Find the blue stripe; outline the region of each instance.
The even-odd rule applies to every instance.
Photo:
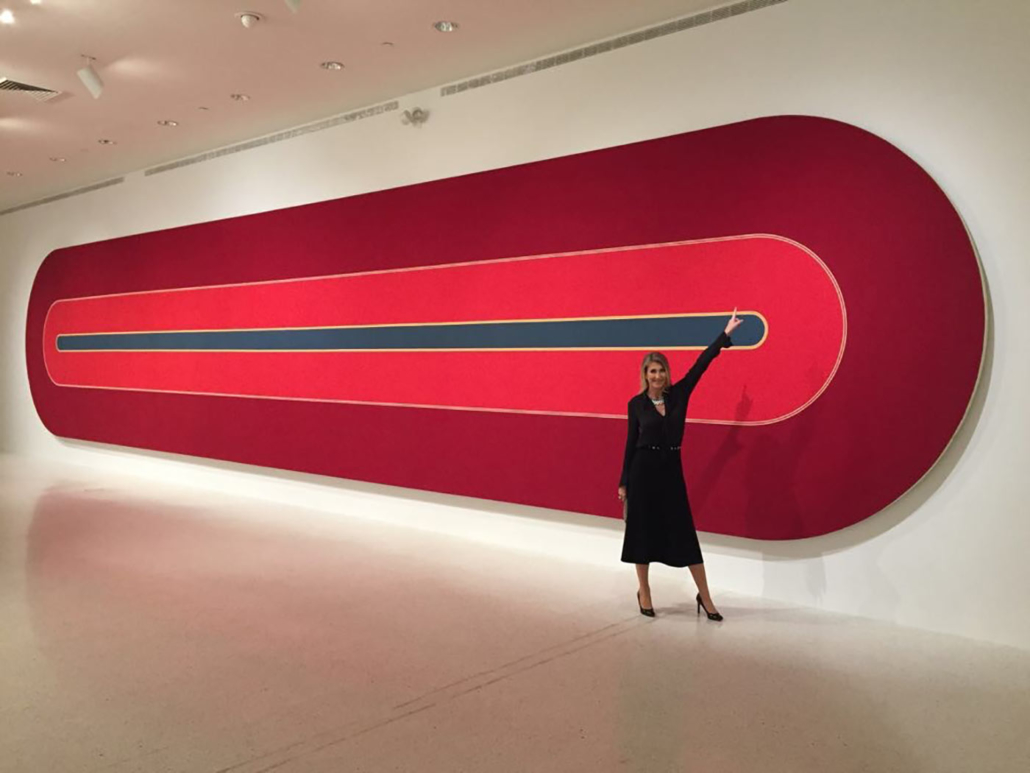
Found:
[[[229,350],[265,351],[270,350],[318,351],[322,350],[485,349],[559,349],[576,348],[599,349],[620,348],[707,347],[724,328],[729,316],[712,316],[488,323],[436,324],[396,327],[384,326],[310,329],[84,334],[58,335],[57,348],[61,351],[120,350],[169,351],[198,350],[208,351]],[[742,314],[743,324],[734,335],[734,344],[744,346],[755,345],[764,337],[765,327],[761,317]]]

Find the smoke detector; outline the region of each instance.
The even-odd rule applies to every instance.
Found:
[[[262,15],[251,11],[247,11],[236,13],[235,16],[240,22],[244,28],[249,29],[253,27],[263,19]]]

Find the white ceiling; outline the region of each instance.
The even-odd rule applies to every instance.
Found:
[[[0,6],[15,13],[15,24],[0,24],[0,77],[64,92],[58,99],[40,103],[23,94],[0,91],[0,210],[131,172],[501,68],[723,4],[717,0],[339,0],[302,0],[300,12],[294,15],[282,0],[44,0],[37,6],[26,0],[0,0]],[[93,56],[106,89],[95,101],[76,76],[84,54]],[[246,30],[234,15],[255,10],[265,20]],[[460,23],[457,33],[440,34],[431,25],[442,18]],[[326,59],[343,62],[344,70],[331,73],[318,67]],[[232,92],[250,95],[247,103],[230,100]],[[178,128],[161,127],[158,120],[178,120]],[[100,138],[116,140],[112,147],[98,144]]]

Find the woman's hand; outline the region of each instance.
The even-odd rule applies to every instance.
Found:
[[[734,330],[742,324],[743,320],[739,319],[736,314],[737,310],[735,307],[733,313],[724,331],[726,335],[731,335]]]
[[[624,502],[627,497],[627,488],[624,486],[620,486],[618,489],[618,496],[619,500]]]

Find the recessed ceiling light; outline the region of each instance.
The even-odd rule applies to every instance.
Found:
[[[16,21],[13,12],[8,9],[3,9],[0,13],[0,23],[7,24],[12,24]]]
[[[440,32],[454,32],[459,28],[459,24],[457,22],[442,20],[433,24],[433,27]]]
[[[99,139],[97,144],[108,145],[113,145],[117,144],[116,141],[108,139]]]
[[[235,101],[247,101],[251,98],[248,95],[240,93],[235,93],[230,95],[230,98]]]
[[[335,61],[326,61],[321,63],[320,67],[326,70],[333,71],[338,71],[344,69],[344,65],[342,63]]]
[[[42,4],[42,0],[30,0],[31,5],[40,5]]]
[[[62,163],[60,162],[65,162],[67,159],[63,157],[49,157],[52,162]]]
[[[21,172],[15,171],[9,171],[8,170],[7,175],[13,177],[19,177],[23,176]]]
[[[159,120],[157,125],[168,127],[175,127],[179,125],[177,121],[171,120]]]

